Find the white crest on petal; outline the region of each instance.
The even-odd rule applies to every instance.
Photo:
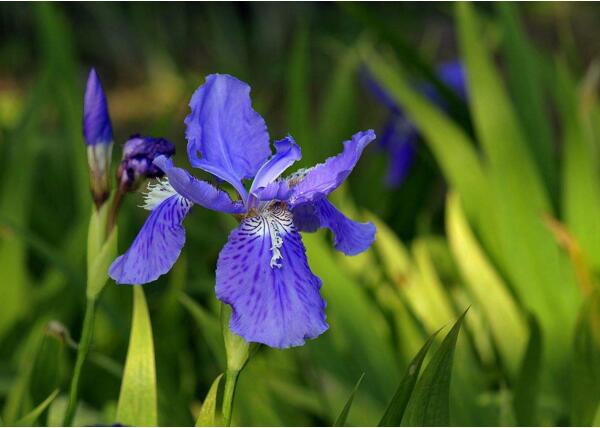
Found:
[[[142,207],[148,210],[152,211],[166,199],[174,195],[178,194],[175,190],[171,185],[168,178],[164,177],[153,182],[149,182],[147,186],[147,191],[143,194],[144,200]]]

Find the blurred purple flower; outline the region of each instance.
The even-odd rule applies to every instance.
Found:
[[[367,72],[364,77],[367,87],[378,100],[388,108],[390,115],[378,144],[389,154],[389,164],[386,182],[391,187],[396,187],[402,184],[408,173],[414,161],[417,143],[420,139],[420,135],[416,127],[405,114],[402,108]],[[458,60],[441,64],[437,69],[439,79],[456,93],[461,99],[466,100],[467,96],[465,75],[464,68]],[[446,108],[444,101],[433,85],[421,83],[416,86],[424,96],[442,108]]]
[[[299,171],[285,178],[280,177],[288,167],[301,158],[300,148],[290,136],[274,143],[275,153],[271,151],[265,120],[252,108],[249,85],[231,76],[214,74],[207,77],[205,83],[196,90],[190,102],[191,112],[186,119],[189,160],[192,166],[208,172],[232,185],[239,195],[239,200],[232,200],[227,192],[194,177],[164,156],[158,156],[154,162],[168,177],[150,186],[146,198],[146,208],[152,212],[128,251],[113,262],[109,274],[119,284],[142,284],[150,282],[169,271],[177,259],[185,242],[184,218],[195,204],[217,211],[233,214],[242,222],[230,235],[218,258],[216,274],[216,294],[221,301],[232,306],[231,330],[249,342],[257,342],[279,348],[302,345],[305,340],[317,337],[328,328],[324,311],[325,303],[320,294],[321,281],[309,268],[304,247],[299,232],[327,228],[333,232],[335,248],[348,255],[358,254],[370,246],[376,236],[373,223],[358,223],[346,217],[326,199],[348,176],[358,161],[364,148],[376,137],[372,130],[359,132],[346,142],[341,153],[312,168]],[[245,179],[253,179],[248,191],[244,185]]]
[[[135,190],[143,179],[148,178],[158,178],[164,175],[163,171],[153,163],[157,157],[163,155],[167,157],[172,157],[175,153],[175,146],[170,142],[163,138],[144,137],[139,135],[134,135],[124,144],[122,158],[117,173],[118,184],[128,191]]]

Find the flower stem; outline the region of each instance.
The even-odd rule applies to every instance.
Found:
[[[227,370],[226,375],[224,391],[222,408],[223,418],[223,423],[225,427],[229,427],[231,424],[231,419],[233,407],[233,401],[235,390],[237,383],[238,376],[240,372],[239,370]]]
[[[72,379],[70,389],[69,403],[64,418],[63,425],[68,427],[72,425],[78,401],[79,386],[82,369],[89,351],[92,340],[94,323],[96,299],[88,299],[87,301],[81,337],[77,352],[77,356]]]

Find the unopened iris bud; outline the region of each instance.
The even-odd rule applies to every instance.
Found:
[[[98,210],[108,198],[110,191],[110,168],[113,138],[112,129],[106,97],[99,78],[95,70],[91,68],[88,78],[84,99],[83,132],[86,145],[90,175],[90,185],[93,198]]]
[[[136,190],[144,179],[151,178],[158,178],[164,175],[163,171],[153,163],[154,159],[162,155],[169,157],[173,156],[175,152],[175,146],[170,142],[163,138],[144,137],[139,135],[133,135],[125,144],[123,148],[123,156],[117,172],[117,178],[120,188],[126,191],[132,191]]]

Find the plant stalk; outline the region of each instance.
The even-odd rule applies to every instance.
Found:
[[[233,406],[233,400],[237,383],[237,381],[240,371],[238,370],[226,370],[226,376],[224,390],[222,409],[223,419],[223,423],[225,427],[231,426],[231,421]]]
[[[88,299],[87,301],[81,337],[77,352],[77,356],[70,388],[69,403],[64,418],[63,425],[69,427],[72,425],[78,402],[79,386],[82,369],[89,351],[92,340],[94,325],[96,299]]]

